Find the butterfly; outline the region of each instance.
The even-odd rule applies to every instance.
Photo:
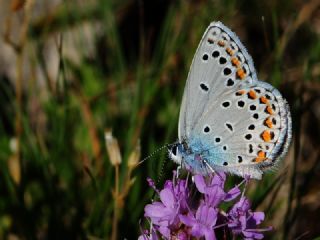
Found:
[[[228,28],[220,22],[212,22],[206,30],[197,49],[191,65],[183,95],[179,118],[178,133],[179,142],[169,151],[170,157],[178,164],[195,174],[207,175],[211,173],[221,171],[245,177],[261,179],[264,171],[272,168],[283,158],[287,151],[292,137],[292,121],[288,103],[282,96],[279,91],[269,84],[258,80],[251,56],[235,34]]]

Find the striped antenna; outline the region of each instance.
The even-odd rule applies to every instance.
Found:
[[[140,165],[144,162],[152,157],[157,153],[161,151],[166,148],[167,150],[170,147],[178,145],[178,142],[174,142],[176,143],[168,144],[167,144],[163,146],[156,150],[146,157],[139,162],[136,166],[136,167]]]

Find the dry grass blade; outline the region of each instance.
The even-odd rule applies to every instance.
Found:
[[[279,42],[278,56],[282,55],[287,45],[289,40],[291,37],[297,30],[301,25],[310,19],[313,13],[317,10],[320,5],[320,0],[311,0],[302,7],[297,17],[293,23],[287,27]]]
[[[12,11],[15,12],[21,10],[25,5],[27,1],[25,0],[12,0],[11,2],[11,6],[10,6]]]

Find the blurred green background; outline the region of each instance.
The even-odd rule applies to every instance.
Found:
[[[160,147],[177,140],[177,124],[180,103],[186,78],[191,61],[203,33],[211,21],[221,21],[235,31],[253,57],[259,78],[277,86],[290,104],[293,116],[293,142],[287,156],[276,171],[266,174],[262,181],[251,181],[248,192],[255,208],[266,212],[265,226],[272,225],[276,229],[267,235],[267,239],[313,239],[320,235],[320,51],[320,1],[288,0],[271,1],[235,0],[192,1],[146,0],[26,0],[0,0],[0,7],[0,165],[0,239],[136,239],[139,234],[144,205],[150,202],[153,193],[148,187],[146,178],[163,179],[170,177],[175,166],[168,158],[165,149],[135,169],[128,163],[147,156]],[[110,153],[116,154],[117,144],[113,138],[107,152],[104,132],[110,133],[110,128],[120,147],[122,162],[118,165],[111,165]]]

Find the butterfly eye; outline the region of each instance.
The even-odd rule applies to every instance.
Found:
[[[170,151],[172,155],[173,154],[175,156],[177,156],[178,146],[176,145],[177,146],[173,146]]]

